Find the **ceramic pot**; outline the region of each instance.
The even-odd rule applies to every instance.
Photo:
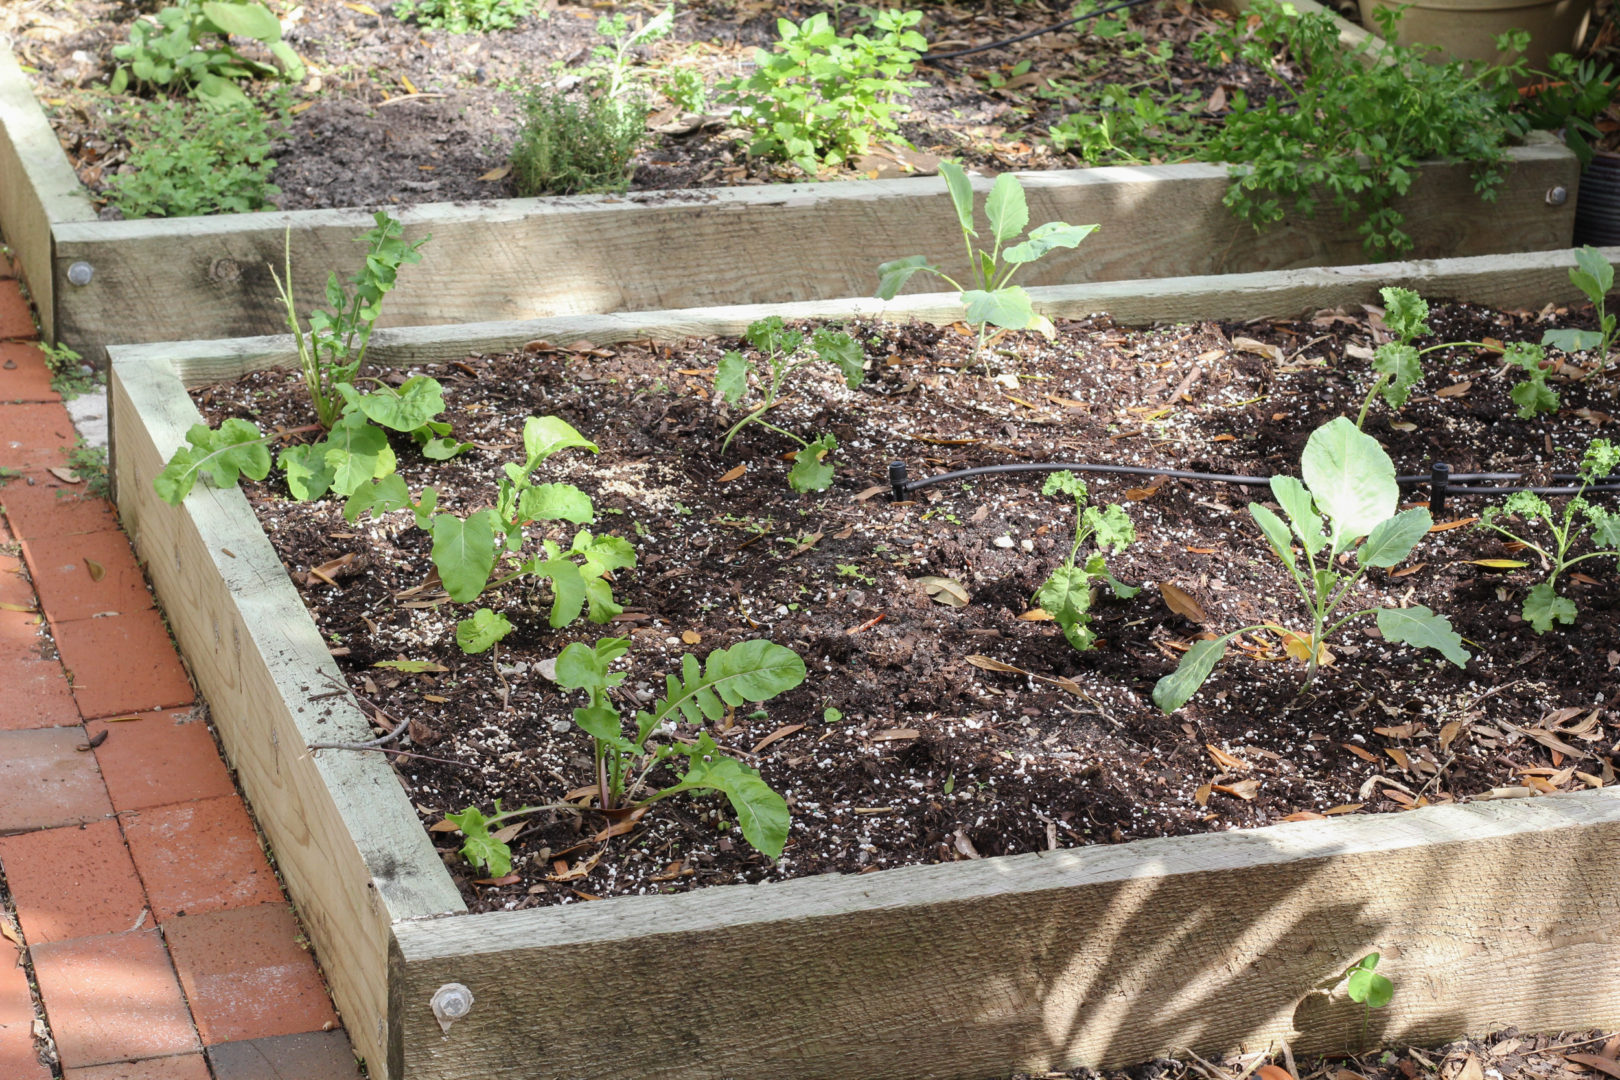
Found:
[[[1575,51],[1585,34],[1594,6],[1594,0],[1415,0],[1397,25],[1397,41],[1403,45],[1420,44],[1440,46],[1444,58],[1496,61],[1509,59],[1495,50],[1494,36],[1518,28],[1529,32],[1532,40],[1525,54],[1532,69],[1545,70],[1547,58],[1556,53]],[[1358,0],[1362,21],[1367,28],[1377,33],[1378,25],[1372,14],[1380,8],[1401,6],[1386,0]]]

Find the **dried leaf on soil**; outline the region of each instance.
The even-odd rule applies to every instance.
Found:
[[[1229,753],[1211,743],[1206,743],[1206,749],[1212,758],[1223,771],[1246,771],[1252,767],[1248,762]]]
[[[784,725],[763,738],[751,748],[750,753],[754,755],[758,754],[766,747],[779,740],[787,737],[804,728],[804,723]]]
[[[1253,800],[1257,795],[1260,781],[1252,779],[1228,784],[1221,784],[1213,785],[1213,790],[1234,796],[1245,801]]]
[[[943,605],[953,607],[964,607],[970,602],[970,594],[960,583],[952,579],[935,576],[923,576],[914,580],[922,584],[934,601]]]
[[[105,569],[99,562],[85,557],[84,561],[88,574],[93,582],[99,582],[105,577]]]
[[[1159,588],[1165,604],[1171,611],[1196,624],[1201,624],[1207,621],[1207,614],[1192,596],[1177,586],[1166,582],[1161,582]]]
[[[727,483],[738,479],[744,475],[747,471],[747,465],[744,463],[738,465],[720,476],[717,480],[718,483]]]

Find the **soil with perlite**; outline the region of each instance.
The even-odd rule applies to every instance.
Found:
[[[421,369],[442,380],[455,433],[478,447],[451,463],[431,463],[401,446],[400,471],[414,491],[432,482],[444,508],[463,513],[491,504],[501,464],[518,456],[524,417],[557,414],[602,448],[553,457],[535,479],[577,484],[596,500],[597,526],[632,542],[639,564],[613,581],[625,612],[610,625],[548,629],[544,588],[507,586],[481,598],[517,627],[494,655],[462,655],[453,628],[474,606],[450,604],[432,579],[428,539],[405,512],[348,525],[335,502],[295,503],[276,480],[248,487],[253,506],[359,697],[375,706],[378,728],[409,724],[391,759],[425,826],[441,828],[446,811],[577,800],[580,812],[546,811],[523,820],[510,877],[488,880],[461,860],[454,831],[433,834],[473,910],[499,909],[1242,828],[1318,815],[1387,811],[1473,798],[1528,797],[1613,783],[1620,746],[1620,624],[1613,562],[1593,559],[1560,585],[1581,607],[1576,625],[1537,635],[1518,615],[1525,591],[1544,576],[1537,560],[1472,524],[1483,500],[1456,497],[1406,564],[1367,576],[1358,604],[1426,605],[1451,620],[1473,657],[1465,669],[1380,639],[1369,616],[1328,643],[1335,659],[1308,689],[1275,634],[1247,636],[1186,708],[1167,718],[1149,696],[1195,638],[1265,621],[1307,631],[1297,594],[1244,507],[1266,489],[1141,477],[1086,477],[1095,501],[1125,506],[1139,539],[1108,565],[1140,595],[1098,599],[1096,649],[1077,653],[1034,607],[1034,590],[1068,554],[1076,516],[1071,499],[1041,494],[1041,475],[987,476],[925,488],[896,504],[883,481],[893,459],[920,476],[977,465],[1070,460],[1249,475],[1292,474],[1311,430],[1359,407],[1381,326],[1376,309],[1290,322],[1122,330],[1103,318],[1061,324],[1055,342],[1015,335],[975,368],[966,327],[854,323],[870,372],[855,392],[830,370],[807,369],[771,417],[779,428],[837,436],[838,477],[830,491],[799,496],[786,487],[788,439],[752,426],[721,454],[721,435],[739,414],[713,397],[712,368],[731,341],[617,345],[537,341],[522,351]],[[803,685],[758,709],[738,708],[709,732],[787,797],[794,821],[784,858],[773,863],[744,843],[721,798],[668,798],[619,836],[593,808],[590,742],[569,719],[583,695],[562,691],[545,673],[564,645],[614,634],[632,639],[622,710],[648,703],[681,657],[761,636],[797,650],[809,668]],[[1437,460],[1459,471],[1518,471],[1537,483],[1574,466],[1591,437],[1613,434],[1614,374],[1566,365],[1550,380],[1563,399],[1557,415],[1518,420],[1498,353],[1462,348],[1429,356],[1426,379],[1399,415],[1376,403],[1367,424],[1403,474],[1426,474]],[[312,420],[295,376],[275,370],[195,393],[211,423],[232,415],[293,428]],[[1451,304],[1430,319],[1444,340],[1538,340],[1545,325],[1590,322],[1590,312],[1501,313]],[[401,659],[436,662],[444,672],[407,675],[374,664]]]

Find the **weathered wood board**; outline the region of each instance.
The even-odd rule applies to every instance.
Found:
[[[905,254],[923,253],[954,269],[964,257],[943,181],[935,177],[424,205],[398,211],[412,237],[434,234],[423,264],[407,269],[383,316],[385,325],[440,325],[582,314],[829,299],[873,293],[878,262]],[[350,274],[359,260],[354,240],[372,221],[360,210],[273,212],[173,220],[99,221],[14,62],[0,65],[0,204],[0,229],[16,239],[51,337],[61,337],[95,357],[109,344],[251,336],[283,329],[268,266],[281,264],[288,229],[301,308],[317,306],[328,271]],[[1190,164],[1026,173],[1033,221],[1097,222],[1103,227],[1076,250],[1056,252],[1025,270],[1022,284],[1043,285],[1246,272],[1360,262],[1365,257],[1355,228],[1329,212],[1257,232],[1234,218],[1221,202],[1230,181],[1223,166]],[[1511,164],[1496,202],[1480,203],[1465,165],[1433,163],[1424,166],[1403,206],[1420,258],[1559,249],[1570,244],[1579,163],[1556,139],[1540,134],[1511,152]]]
[[[1394,1005],[1372,1017],[1376,1037],[1429,1042],[1507,1022],[1531,1031],[1620,1024],[1620,791],[1512,800],[953,864],[509,913],[467,915],[388,767],[363,752],[300,750],[305,741],[365,731],[357,710],[311,701],[333,668],[319,636],[240,492],[200,489],[177,509],[151,495],[151,478],[197,416],[183,389],[213,376],[288,362],[290,341],[122,347],[112,350],[119,504],[305,919],[353,1037],[376,1075],[394,1080],[527,1080],[611,1076],[981,1080],[1019,1070],[1128,1064],[1163,1052],[1261,1050],[1285,1040],[1301,1053],[1354,1048],[1362,1014],[1334,988],[1340,972],[1367,951],[1379,950],[1398,988]],[[1525,308],[1568,297],[1569,252],[1403,265],[1395,278],[1421,291]],[[1228,281],[1181,281],[1170,295],[1223,296],[1262,316],[1367,298],[1391,267],[1255,275],[1234,293]],[[379,331],[377,359],[405,363],[546,336],[558,339],[589,323],[574,318],[523,325]],[[737,327],[744,316],[735,309],[634,316],[634,337]],[[442,1032],[428,1001],[446,982],[465,983],[477,998],[469,1015]],[[1095,305],[1094,286],[1074,286],[1083,299],[1043,292],[1048,310]],[[1165,292],[1142,301],[1121,292],[1110,301],[1119,310],[1167,311]],[[890,313],[942,311],[949,297],[903,298]]]

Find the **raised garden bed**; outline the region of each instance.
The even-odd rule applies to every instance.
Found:
[[[944,261],[957,255],[955,242],[938,227],[950,214],[939,178],[908,177],[827,184],[789,184],[470,203],[426,203],[399,211],[412,236],[435,234],[435,269],[412,275],[386,317],[399,326],[856,296],[874,288],[873,263],[896,253],[918,250]],[[0,176],[5,178],[0,224],[21,255],[49,334],[95,354],[102,345],[186,337],[221,338],[273,332],[281,325],[266,266],[280,262],[284,232],[292,228],[292,255],[301,294],[312,300],[329,267],[348,265],[351,239],[368,218],[359,210],[300,210],[178,220],[99,221],[12,59],[0,57]],[[1084,251],[1051,257],[1027,281],[1036,285],[1213,274],[1360,262],[1364,256],[1356,227],[1327,213],[1256,232],[1221,205],[1230,181],[1225,168],[1211,164],[1042,171],[1028,180],[1035,219],[1104,223]],[[1558,249],[1569,243],[1578,170],[1574,158],[1550,137],[1511,150],[1511,166],[1489,216],[1481,214],[1466,165],[1430,164],[1402,202],[1419,258]],[[184,311],[185,329],[176,331],[172,313]]]
[[[1620,955],[1605,928],[1620,914],[1614,843],[1620,836],[1620,802],[1611,789],[1414,810],[831,877],[471,915],[390,769],[373,754],[302,748],[308,743],[368,737],[361,712],[330,692],[341,675],[241,492],[199,489],[178,509],[157,501],[150,479],[198,416],[185,388],[288,362],[287,343],[270,340],[114,349],[112,370],[119,504],[327,966],[351,1031],[376,1073],[396,1077],[535,1077],[561,1075],[980,1077],[1082,1064],[1125,1064],[1179,1048],[1215,1050],[1287,1039],[1296,1051],[1339,1049],[1356,1040],[1361,1012],[1330,989],[1347,962],[1381,949],[1402,991],[1377,1030],[1381,1037],[1433,1040],[1508,1018],[1527,1029],[1614,1023]],[[1113,309],[1121,321],[1278,316],[1375,300],[1378,285],[1404,284],[1432,297],[1465,296],[1510,309],[1571,300],[1567,253],[1160,282],[1155,296],[1131,296],[1123,284],[1037,290],[1038,305],[1054,319]],[[372,358],[401,366],[511,348],[532,340],[613,342],[736,333],[758,316],[836,317],[877,304],[834,303],[567,319],[526,324],[380,332]],[[476,998],[469,1014],[442,1033],[428,1002],[445,983],[464,983]],[[903,297],[883,314],[948,324],[958,314],[951,297]],[[751,465],[775,475],[763,451]]]

